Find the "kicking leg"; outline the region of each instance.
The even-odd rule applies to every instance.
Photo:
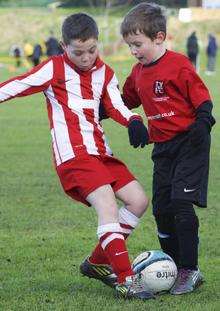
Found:
[[[141,216],[143,215],[147,208],[148,204],[148,200],[143,189],[139,183],[135,180],[129,183],[120,189],[115,193],[116,197],[121,200],[125,205],[119,209],[119,222],[125,239],[127,239],[132,232],[138,224]],[[102,248],[99,242],[91,255],[89,259],[93,264],[109,264],[108,258],[105,255]]]

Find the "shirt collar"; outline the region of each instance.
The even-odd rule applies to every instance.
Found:
[[[150,67],[156,65],[159,61],[160,63],[161,58],[162,59],[167,55],[168,51],[167,49],[165,52],[161,57],[154,61],[148,64],[143,65],[141,66],[145,68],[146,67]]]

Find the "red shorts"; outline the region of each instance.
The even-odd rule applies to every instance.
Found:
[[[56,168],[61,183],[65,193],[75,200],[79,201],[89,206],[90,204],[86,201],[86,197],[92,192],[96,189],[103,185],[110,184],[115,192],[135,179],[135,178],[130,172],[124,163],[113,157],[109,156],[102,156],[88,155],[83,157],[71,159],[63,163]]]

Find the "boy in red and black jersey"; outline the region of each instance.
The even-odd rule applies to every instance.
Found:
[[[188,58],[178,53],[166,50],[165,44],[166,32],[166,18],[160,6],[152,3],[141,3],[133,8],[125,17],[121,26],[121,33],[131,52],[138,62],[133,68],[123,87],[123,99],[127,106],[131,109],[142,105],[148,120],[149,143],[154,143],[152,158],[154,163],[153,182],[153,212],[157,224],[159,241],[162,249],[173,257],[178,267],[178,277],[171,291],[172,294],[182,294],[193,291],[197,286],[201,284],[203,279],[198,267],[198,234],[199,222],[192,204],[201,207],[207,207],[207,192],[209,165],[210,131],[215,122],[211,113],[212,107],[209,91],[195,71],[195,70]]]

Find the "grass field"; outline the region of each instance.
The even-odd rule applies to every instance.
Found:
[[[78,269],[79,265],[84,258],[89,253],[96,242],[96,217],[93,210],[71,201],[63,194],[51,162],[50,135],[48,129],[46,109],[43,96],[39,95],[15,100],[1,105],[0,110],[0,264],[0,311],[32,311],[36,310],[71,311],[87,310],[92,311],[124,310],[181,311],[209,311],[220,310],[220,293],[219,219],[220,185],[220,150],[219,146],[220,114],[219,69],[215,76],[207,77],[201,74],[210,88],[215,106],[214,111],[217,123],[213,131],[213,142],[212,146],[209,191],[209,206],[207,210],[198,210],[200,221],[200,267],[205,276],[206,283],[193,294],[177,297],[166,295],[161,296],[155,301],[139,302],[135,301],[129,302],[119,301],[114,298],[114,292],[98,282],[86,279],[80,276]],[[109,120],[103,123],[112,148],[116,156],[124,160],[143,185],[147,193],[151,196],[151,186],[152,164],[150,159],[151,145],[143,150],[134,150],[129,146],[126,129]],[[159,248],[156,236],[155,226],[151,213],[151,206],[147,214],[129,241],[128,245],[132,259],[144,250]],[[130,59],[121,60],[115,57],[108,60],[116,71],[121,82],[129,71],[131,63]],[[0,68],[0,78],[2,82],[11,75],[5,68]]]

